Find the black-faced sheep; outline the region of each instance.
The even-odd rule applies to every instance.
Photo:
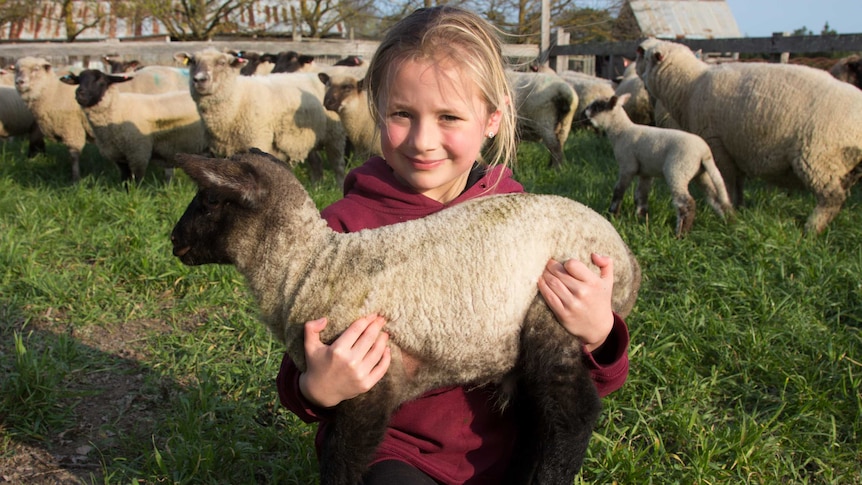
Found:
[[[17,60],[14,68],[16,89],[34,117],[44,137],[62,143],[68,148],[71,165],[71,180],[77,182],[80,178],[80,155],[88,139],[92,139],[93,134],[85,115],[76,102],[74,96],[74,87],[62,83],[54,72],[51,64],[44,59],[33,57],[25,57]]]
[[[79,75],[69,74],[60,79],[67,84],[76,85],[75,98],[87,117],[92,128],[96,145],[103,157],[115,163],[120,170],[122,181],[134,180],[140,182],[143,178],[150,160],[154,159],[170,163],[178,152],[199,153],[205,149],[203,126],[195,104],[187,90],[156,94],[122,93],[118,91],[118,84],[128,82],[133,78],[127,76],[110,75],[97,70],[84,70]],[[171,178],[172,168],[166,168],[166,180]]]
[[[624,194],[634,177],[639,177],[635,196],[638,215],[645,218],[648,214],[648,198],[653,177],[663,177],[669,186],[677,212],[676,235],[680,237],[690,231],[695,218],[695,202],[688,190],[689,184],[696,176],[704,189],[708,202],[721,217],[732,212],[732,207],[722,178],[715,164],[709,148],[705,141],[696,135],[682,131],[635,124],[630,120],[623,107],[630,95],[626,94],[620,97],[596,100],[587,107],[585,114],[595,126],[605,131],[613,146],[614,154],[619,166],[618,180],[614,188],[609,212],[618,215]]]
[[[549,258],[589,261],[592,251],[614,258],[613,310],[624,317],[632,309],[641,280],[638,263],[608,220],[579,203],[559,196],[524,194],[487,196],[454,206],[422,219],[355,233],[337,233],[330,229],[293,173],[270,156],[257,150],[225,160],[179,155],[176,163],[198,184],[199,190],[172,231],[173,254],[186,264],[233,264],[243,274],[258,304],[262,319],[299,367],[304,370],[303,323],[326,315],[329,323],[320,337],[328,343],[359,317],[376,312],[386,319],[392,358],[388,374],[367,393],[336,405],[334,421],[322,449],[321,484],[355,485],[381,439],[391,413],[401,403],[435,387],[491,383],[522,373],[518,392],[527,392],[537,409],[539,444],[515,458],[537,466],[531,483],[570,485],[580,466],[601,405],[583,361],[578,340],[563,329],[537,291],[537,282]],[[401,355],[409,354],[422,363],[411,377],[405,375]]]
[[[102,60],[109,68],[109,72],[115,74],[126,73],[130,73],[145,67],[139,60],[122,61],[112,56],[103,56]]]
[[[578,96],[572,87],[556,75],[542,72],[526,72],[507,71],[507,76],[516,98],[515,105],[518,118],[517,123],[518,133],[521,140],[541,142],[550,150],[550,166],[559,167],[565,160],[563,149],[570,133],[578,102]]]
[[[241,76],[239,71],[246,61],[231,54],[212,49],[207,49],[194,54],[178,53],[176,59],[190,67],[189,88],[204,125],[208,147],[216,156],[228,156],[256,147],[292,164],[308,160],[314,178],[319,177],[321,164],[317,150],[323,150],[339,184],[344,183],[344,153],[346,138],[343,127],[336,113],[327,111],[323,106],[325,88],[314,73],[282,73],[263,76]]]
[[[684,130],[699,135],[709,144],[735,206],[742,202],[744,176],[758,177],[784,185],[801,184],[816,195],[816,206],[805,224],[806,233],[820,233],[840,210],[850,189],[862,175],[862,91],[818,69],[787,64],[731,63],[708,65],[695,57],[690,48],[677,43],[652,40],[644,56],[643,79],[648,92],[664,104],[671,116]]]

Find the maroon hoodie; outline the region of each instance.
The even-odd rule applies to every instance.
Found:
[[[392,417],[384,439],[376,453],[374,462],[392,459],[407,462],[444,484],[501,484],[512,451],[516,434],[515,418],[508,412],[502,413],[494,408],[494,387],[486,386],[478,388],[450,387],[431,391],[401,406]],[[409,189],[396,179],[391,169],[382,158],[373,157],[347,175],[344,190],[345,196],[322,211],[322,215],[333,229],[339,232],[353,232],[420,218],[443,209],[448,206]],[[603,347],[593,354],[585,353],[585,360],[601,397],[622,386],[628,374],[628,331],[624,322],[615,316],[614,328]],[[303,397],[299,388],[299,370],[285,353],[276,382],[281,403],[307,423],[319,422],[317,441],[318,448],[332,416],[331,410],[316,407]],[[483,169],[475,166],[464,192],[447,205],[452,205],[486,194],[523,192],[523,187],[512,179],[510,170],[496,167],[483,174]]]

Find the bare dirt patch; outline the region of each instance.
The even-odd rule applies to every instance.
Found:
[[[4,324],[0,330],[0,355],[13,355],[9,348],[13,341],[12,332],[16,330],[29,336],[28,343],[37,351],[40,346],[51,345],[58,334],[66,334],[74,338],[84,352],[91,352],[100,363],[97,367],[69,373],[62,384],[64,395],[62,405],[71,410],[70,425],[41,440],[20,441],[9,436],[4,422],[0,420],[0,483],[29,484],[61,484],[104,483],[102,461],[112,456],[124,456],[121,449],[123,440],[129,438],[149,439],[161,407],[168,403],[173,383],[150,379],[146,382],[151,370],[143,363],[147,361],[147,338],[172,330],[164,321],[137,321],[108,326],[95,325],[72,331],[61,316],[49,312],[39,322],[30,322],[24,330],[23,323]]]

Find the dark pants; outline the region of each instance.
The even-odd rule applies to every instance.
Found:
[[[418,469],[404,462],[396,460],[387,460],[375,464],[371,466],[364,476],[361,485],[439,485],[436,481]]]

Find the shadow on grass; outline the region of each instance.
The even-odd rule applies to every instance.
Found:
[[[232,399],[222,391],[213,375],[176,377],[148,362],[146,346],[168,333],[177,331],[162,321],[125,322],[113,329],[103,326],[71,327],[60,312],[47,311],[36,320],[25,319],[23,309],[0,299],[0,392],[0,476],[4,482],[27,484],[64,483],[127,483],[138,478],[148,483],[163,481],[178,483],[223,481],[227,483],[307,483],[316,474],[310,433],[276,404],[274,388],[257,400]]]

